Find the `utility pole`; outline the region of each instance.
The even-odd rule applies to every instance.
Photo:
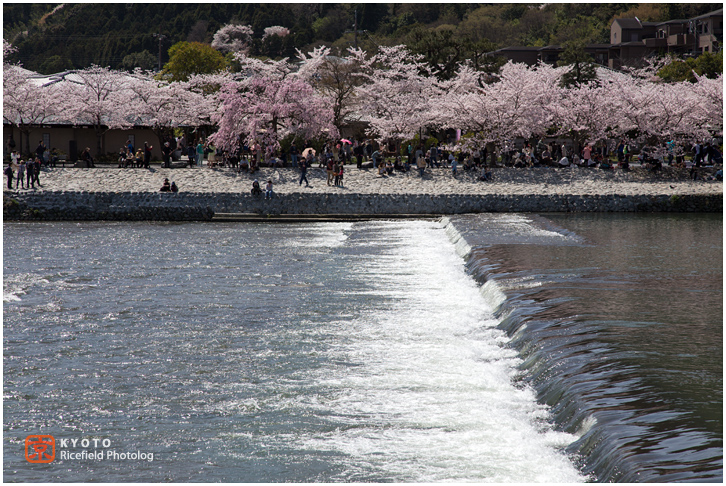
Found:
[[[158,71],[160,72],[162,68],[162,41],[167,38],[166,37],[166,36],[160,33],[156,34],[153,34],[154,37],[158,37],[159,41],[158,56]]]
[[[357,8],[355,8],[354,11],[354,47],[356,50],[358,46],[357,43],[358,32],[357,19]]]

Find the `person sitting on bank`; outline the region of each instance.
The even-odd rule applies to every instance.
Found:
[[[176,193],[180,192],[179,191],[178,186],[174,183],[176,182],[172,181],[170,189],[171,189],[171,192]]]
[[[492,173],[489,171],[487,171],[486,165],[482,171],[481,176],[477,179],[480,181],[491,181],[492,179]]]
[[[140,147],[136,152],[134,160],[134,164],[131,166],[139,168],[143,167],[144,156],[142,147],[141,149]]]
[[[252,184],[252,188],[251,192],[253,196],[259,196],[262,192],[260,185],[257,179],[255,179]]]
[[[125,147],[121,147],[119,151],[118,166],[118,168],[125,168],[126,160],[126,151]]]
[[[86,147],[82,153],[81,152],[80,160],[86,162],[89,168],[90,167],[95,167],[93,159],[90,153],[91,150],[90,147]]]
[[[268,180],[266,185],[265,194],[265,199],[272,199],[273,193],[273,184],[271,180]]]
[[[165,178],[164,182],[160,190],[160,192],[171,192],[171,187],[168,178]]]

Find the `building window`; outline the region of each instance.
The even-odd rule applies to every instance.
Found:
[[[128,139],[133,147],[136,148],[135,139],[135,135],[133,134],[129,134],[128,137]]]
[[[51,149],[50,142],[50,135],[49,133],[45,133],[42,135],[44,146],[49,150]]]

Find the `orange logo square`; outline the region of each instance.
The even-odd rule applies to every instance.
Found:
[[[54,461],[55,457],[55,440],[53,436],[49,435],[29,435],[25,441],[25,456],[27,461],[33,463],[49,463]]]

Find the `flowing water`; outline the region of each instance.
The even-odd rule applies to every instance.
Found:
[[[55,481],[424,482],[447,481],[506,482],[578,482],[590,480],[720,480],[722,476],[722,271],[721,220],[707,217],[483,216],[452,218],[452,222],[418,221],[302,224],[9,223],[4,225],[4,481]],[[51,434],[56,440],[56,460],[47,464],[29,463],[24,454],[27,435]]]

